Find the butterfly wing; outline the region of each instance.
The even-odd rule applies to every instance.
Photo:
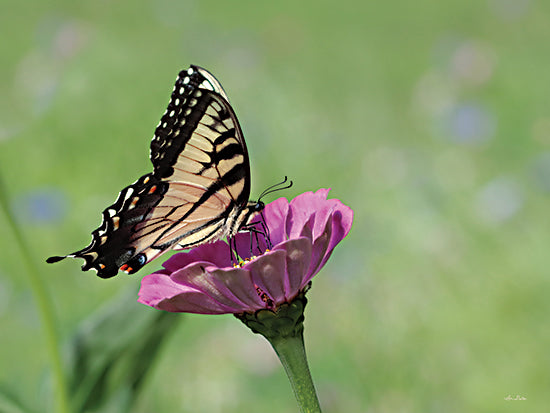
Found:
[[[86,261],[82,268],[83,271],[93,269],[103,278],[108,278],[116,275],[120,267],[136,256],[136,248],[130,241],[134,233],[133,227],[149,215],[155,207],[160,202],[167,191],[168,185],[160,182],[151,173],[143,176],[134,183],[123,189],[119,194],[115,203],[104,210],[102,214],[102,224],[92,232],[92,241],[88,247],[65,256],[55,256],[47,259],[47,263],[53,263],[67,257],[82,258]]]
[[[155,131],[150,156],[155,172],[143,176],[134,183],[121,191],[115,203],[103,211],[103,221],[99,228],[92,232],[92,242],[88,247],[67,256],[49,258],[47,262],[55,262],[66,257],[76,257],[85,259],[83,270],[95,269],[100,277],[107,278],[116,275],[119,269],[133,274],[147,263],[172,248],[186,249],[223,237],[228,234],[227,221],[231,215],[245,207],[250,193],[250,169],[246,145],[237,119],[219,82],[208,71],[192,65],[189,70],[180,72],[167,109]]]
[[[238,175],[245,176],[244,185],[237,200],[239,204],[247,203],[250,191],[250,169],[246,144],[238,121],[219,82],[206,70],[192,65],[188,72],[182,71],[177,80],[167,109],[160,121],[151,144],[151,158],[156,176],[173,180],[201,180],[199,176],[206,178],[215,178],[220,181],[218,185],[227,184]],[[186,173],[194,174],[194,179],[184,175]],[[172,179],[175,165],[177,171]],[[204,185],[209,186],[203,181]]]

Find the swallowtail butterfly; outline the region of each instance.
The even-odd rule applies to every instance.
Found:
[[[246,145],[236,116],[221,85],[211,73],[197,66],[193,66],[179,73],[167,109],[156,128],[150,149],[153,170],[122,190],[114,204],[103,210],[101,226],[92,232],[92,242],[85,248],[67,255],[50,257],[46,262],[53,263],[68,257],[85,259],[82,271],[93,269],[102,278],[114,277],[120,270],[130,274],[136,272],[147,263],[171,249],[186,249],[226,237],[231,237],[250,222],[252,216],[263,209],[264,203],[250,201],[250,167]]]

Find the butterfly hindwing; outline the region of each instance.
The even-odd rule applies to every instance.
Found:
[[[83,258],[86,262],[82,268],[84,271],[94,269],[100,277],[107,278],[116,275],[120,267],[138,255],[136,252],[140,244],[128,242],[133,236],[135,232],[135,226],[142,222],[154,209],[163,198],[168,189],[168,184],[161,182],[151,173],[143,176],[134,183],[123,189],[119,194],[115,203],[105,209],[102,214],[102,222],[99,228],[92,232],[92,240],[89,246],[67,256]],[[47,262],[53,262],[65,257],[51,257]],[[135,271],[144,265],[146,261],[140,266],[135,265]],[[143,257],[139,257],[137,261],[143,261]]]

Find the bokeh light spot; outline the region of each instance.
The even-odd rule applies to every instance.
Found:
[[[533,165],[533,174],[535,183],[538,187],[545,192],[550,192],[550,152],[546,152],[541,154],[534,160]]]
[[[493,224],[498,224],[511,218],[519,212],[523,205],[524,201],[524,196],[516,182],[509,178],[501,177],[490,182],[479,191],[476,198],[475,204],[478,215],[486,222]]]
[[[495,54],[491,48],[478,42],[465,42],[458,46],[451,59],[451,73],[457,78],[469,84],[478,86],[487,82],[491,77],[493,73],[495,62]]]

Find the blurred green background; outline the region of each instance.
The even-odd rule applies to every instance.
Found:
[[[306,341],[310,365],[325,412],[545,412],[550,404],[550,282],[548,264],[550,185],[550,3],[532,0],[340,2],[172,1],[2,1],[0,20],[2,64],[0,68],[0,170],[8,190],[10,202],[53,299],[62,337],[69,337],[83,319],[122,290],[138,290],[140,277],[159,268],[162,260],[155,261],[137,275],[104,280],[80,271],[80,260],[46,266],[44,258],[84,247],[101,221],[100,212],[115,200],[119,190],[152,169],[148,158],[150,138],[167,103],[178,71],[195,63],[208,69],[222,82],[239,117],[251,153],[253,196],[288,174],[295,182],[287,197],[324,187],[355,210],[354,228],[313,284],[306,313]],[[232,316],[182,316],[182,322],[169,338],[141,394],[136,412],[295,412],[297,408],[286,377],[266,341],[251,334]],[[49,362],[39,318],[17,245],[2,216],[0,246],[0,381],[12,383],[30,399],[46,392]],[[526,397],[525,401],[504,401],[507,395]]]

